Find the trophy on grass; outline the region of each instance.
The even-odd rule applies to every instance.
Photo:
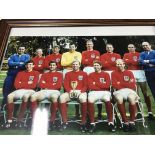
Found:
[[[76,92],[76,88],[78,84],[78,82],[76,81],[71,81],[71,86],[73,91],[70,93],[70,98],[73,99],[77,99],[78,97],[78,93]]]

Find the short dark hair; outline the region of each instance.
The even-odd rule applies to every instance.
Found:
[[[50,61],[49,63],[49,67],[51,63],[55,63],[57,65],[56,61]]]
[[[33,63],[34,65],[34,61],[32,60],[30,60],[26,62],[25,65],[27,65],[29,63]]]
[[[69,46],[74,45],[76,46],[74,47],[77,47],[76,43],[72,42],[69,44]]]
[[[97,63],[97,65],[98,63],[101,67],[102,65],[101,61],[94,61],[93,64]]]

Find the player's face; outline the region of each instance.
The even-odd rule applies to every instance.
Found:
[[[108,45],[106,46],[106,50],[108,53],[112,53],[114,49],[112,45]]]
[[[96,73],[97,72],[101,71],[101,70],[102,66],[101,68],[100,64],[96,63],[94,63],[94,68]]]
[[[92,50],[94,45],[93,46],[93,42],[87,42],[86,44],[87,50]]]
[[[18,52],[19,55],[23,54],[25,51],[25,47],[19,47]]]
[[[58,47],[55,47],[53,50],[53,52],[54,54],[58,54],[60,50]]]
[[[116,67],[120,70],[124,70],[125,68],[125,63],[122,61],[116,61]]]
[[[49,67],[51,71],[56,71],[57,67],[56,63],[50,63]]]
[[[150,51],[151,49],[151,45],[147,42],[143,42],[142,44],[142,48],[146,51]]]
[[[76,48],[75,45],[70,45],[70,51],[73,52],[77,49]]]
[[[27,71],[32,71],[34,66],[34,64],[33,63],[29,63],[26,65]]]
[[[78,71],[80,67],[80,66],[79,62],[74,62],[72,65],[73,72],[74,71]]]
[[[128,47],[128,51],[131,52],[135,52],[135,48],[136,49],[134,45],[133,44],[129,44]]]
[[[38,56],[42,56],[43,52],[41,49],[38,49],[36,52]]]

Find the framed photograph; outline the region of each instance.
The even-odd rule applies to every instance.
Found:
[[[69,51],[69,45],[73,42],[76,46],[76,50],[81,53],[86,50],[86,42],[90,39],[94,45],[94,49],[99,51],[101,55],[105,53],[107,44],[111,44],[114,48],[114,51],[118,54],[123,58],[124,54],[128,52],[128,45],[130,44],[136,46],[136,51],[141,52],[143,51],[142,46],[142,42],[146,42],[150,43],[153,49],[155,49],[155,20],[131,19],[130,20],[124,19],[80,19],[76,20],[72,19],[63,19],[31,20],[27,19],[23,20],[16,20],[2,19],[0,22],[0,78],[0,101],[2,104],[3,96],[3,83],[7,75],[8,67],[8,58],[16,52],[20,46],[24,46],[26,49],[26,51],[32,59],[35,55],[35,51],[39,48],[43,49],[44,56],[50,55],[54,46],[57,45],[60,47],[60,53],[62,54]],[[127,134],[144,135],[151,135],[155,134],[155,121],[147,121],[147,111],[147,107],[145,103],[145,98],[140,90],[141,101],[144,102],[143,106],[143,110],[144,117],[137,123],[137,129],[139,130]],[[82,134],[75,129],[78,125],[73,125],[73,129],[61,134],[73,134],[71,135]],[[108,135],[115,134],[101,129],[99,124],[99,130],[94,134],[99,135]],[[148,85],[148,92],[152,105],[152,112],[155,113],[154,99],[150,91]],[[127,135],[126,133],[118,129],[116,132],[121,135]],[[8,130],[0,131],[0,135],[3,134],[10,134]],[[48,134],[59,134],[61,133],[55,132],[51,132]],[[30,134],[29,130],[28,132],[20,134]],[[10,131],[14,134],[18,134],[18,133]],[[146,120],[144,123],[143,118]],[[105,112],[103,112],[105,118]],[[2,120],[3,115],[1,115]]]

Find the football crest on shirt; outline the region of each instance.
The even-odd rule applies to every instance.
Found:
[[[104,78],[100,78],[100,82],[103,83],[105,82],[105,79]]]
[[[95,58],[95,54],[91,54],[91,58]]]
[[[117,59],[114,57],[112,57],[111,60],[113,62]]]
[[[53,82],[57,82],[58,78],[57,77],[53,77]]]
[[[78,76],[78,80],[83,80],[83,76]]]
[[[60,58],[58,58],[57,57],[56,62],[60,62]]]
[[[137,56],[134,56],[133,59],[135,61],[137,61]]]
[[[33,81],[34,80],[34,76],[29,76],[29,81]]]
[[[129,81],[130,80],[129,76],[124,76],[124,81]]]
[[[40,65],[43,64],[43,60],[39,60],[38,64]]]

